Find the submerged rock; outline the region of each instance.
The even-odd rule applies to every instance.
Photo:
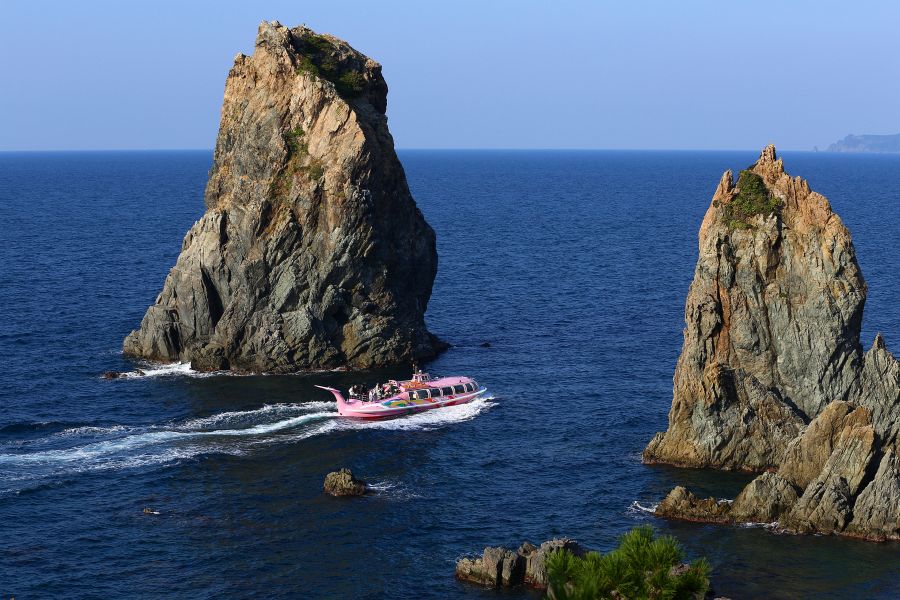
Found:
[[[324,482],[324,491],[333,496],[360,496],[365,495],[367,488],[367,484],[363,481],[355,478],[349,468],[343,468],[339,471],[331,472],[326,475]]]
[[[871,350],[864,354],[859,340],[866,289],[849,233],[824,197],[811,191],[805,180],[788,176],[771,145],[735,184],[730,171],[723,175],[700,229],[700,255],[686,303],[684,345],[675,371],[673,400],[667,431],[656,435],[643,453],[645,462],[765,472],[745,487],[732,504],[700,499],[678,487],[657,508],[658,515],[718,522],[778,522],[782,527],[799,532],[843,533],[876,539],[900,539],[900,503],[896,491],[898,473],[895,459],[900,437],[900,366],[879,334]]]
[[[318,34],[304,27],[288,28],[276,22],[261,23],[252,57],[238,54],[227,79],[218,138],[206,192],[206,213],[186,234],[178,260],[138,328],[124,340],[126,355],[161,361],[190,361],[193,369],[282,372],[339,367],[369,368],[433,356],[443,345],[425,329],[424,317],[437,267],[435,236],[411,197],[385,117],[387,88],[379,64],[333,36]]]

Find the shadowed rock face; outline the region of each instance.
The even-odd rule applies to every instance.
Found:
[[[802,532],[844,533],[877,539],[900,538],[900,502],[896,501],[900,479],[895,458],[900,430],[900,367],[879,335],[870,351],[864,354],[859,340],[866,288],[848,231],[823,196],[811,191],[804,180],[787,176],[771,145],[735,185],[731,172],[724,173],[700,229],[700,255],[686,303],[684,345],[675,371],[673,400],[667,431],[656,435],[644,452],[644,460],[686,466],[769,472],[752,481],[731,505],[697,499],[679,487],[661,504],[659,514],[696,520],[777,522],[789,529]],[[758,181],[756,201],[748,201],[745,191]]]
[[[127,355],[165,361],[190,360],[196,368],[281,372],[338,367],[369,368],[433,356],[442,344],[425,328],[424,317],[437,267],[435,236],[411,197],[402,167],[396,157],[385,114],[387,89],[379,65],[339,39],[300,27],[289,29],[276,22],[260,24],[253,56],[238,55],[227,78],[220,128],[206,192],[206,213],[186,234],[179,257],[154,305],[149,308],[139,328],[127,337],[123,347]]]

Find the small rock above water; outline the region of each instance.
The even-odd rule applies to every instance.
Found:
[[[338,471],[328,473],[325,478],[324,483],[324,491],[333,496],[361,496],[365,494],[367,490],[367,484],[363,481],[355,478],[349,468],[343,468]]]
[[[516,551],[500,547],[486,547],[481,557],[466,557],[459,560],[456,566],[456,576],[459,580],[489,587],[512,587],[524,584],[544,590],[548,584],[546,561],[549,554],[558,550],[565,549],[578,556],[582,556],[587,552],[577,542],[568,538],[559,538],[547,541],[536,547],[528,542],[523,543]]]

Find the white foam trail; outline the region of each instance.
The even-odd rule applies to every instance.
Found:
[[[3,483],[40,481],[49,476],[57,477],[98,470],[116,470],[167,464],[205,454],[221,453],[235,455],[243,454],[248,445],[278,443],[290,443],[333,432],[371,429],[392,430],[430,430],[471,420],[496,404],[491,395],[463,405],[442,408],[393,419],[370,422],[338,417],[334,402],[317,401],[299,404],[274,404],[247,411],[232,411],[176,423],[139,427],[120,425],[104,427],[88,426],[71,428],[45,438],[49,443],[60,438],[85,437],[92,442],[72,447],[47,449],[23,453],[0,454],[0,479]],[[374,483],[376,492],[403,499],[418,497],[390,482]],[[24,487],[0,490],[0,494],[17,493]],[[284,431],[274,439],[270,434]],[[109,439],[96,439],[105,436],[114,436]]]
[[[336,412],[322,411],[305,414],[270,423],[262,423],[246,428],[184,431],[170,430],[147,431],[118,438],[66,449],[40,451],[23,454],[0,454],[0,465],[41,464],[60,462],[89,461],[106,455],[123,453],[143,447],[177,441],[188,440],[205,437],[237,437],[262,435],[298,426],[314,420],[336,417]]]
[[[56,436],[63,437],[94,435],[105,435],[109,434],[122,433],[133,430],[134,428],[122,425],[115,425],[106,427],[94,426],[85,426],[66,429],[55,434]]]
[[[366,487],[377,495],[397,500],[408,500],[421,498],[421,496],[407,489],[402,483],[388,480],[377,482],[369,482]]]
[[[202,429],[216,426],[233,421],[241,421],[254,420],[260,417],[283,414],[300,411],[326,411],[330,409],[333,413],[336,409],[335,402],[316,401],[315,402],[267,405],[255,410],[245,411],[232,411],[190,420],[177,426],[180,430]]]

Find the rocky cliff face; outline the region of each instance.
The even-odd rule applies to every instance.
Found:
[[[806,181],[788,176],[771,145],[735,184],[731,171],[724,174],[700,229],[700,256],[686,303],[684,345],[676,368],[668,431],[656,435],[643,454],[645,461],[688,466],[768,472],[755,479],[730,505],[697,499],[679,487],[659,506],[658,514],[710,521],[777,521],[795,531],[837,532],[876,538],[900,538],[900,478],[896,458],[900,428],[900,367],[879,335],[870,351],[864,354],[859,339],[866,289],[849,233],[824,197],[811,191]]]
[[[289,29],[276,22],[260,24],[253,56],[238,55],[227,78],[219,133],[206,192],[206,213],[186,234],[178,260],[166,279],[161,294],[147,312],[139,328],[127,337],[123,346],[127,355],[165,361],[190,360],[196,368],[282,372],[343,366],[367,368],[432,356],[441,343],[425,329],[424,316],[437,268],[435,236],[411,196],[389,132],[385,115],[387,88],[380,65],[331,35],[319,35],[304,27]]]

